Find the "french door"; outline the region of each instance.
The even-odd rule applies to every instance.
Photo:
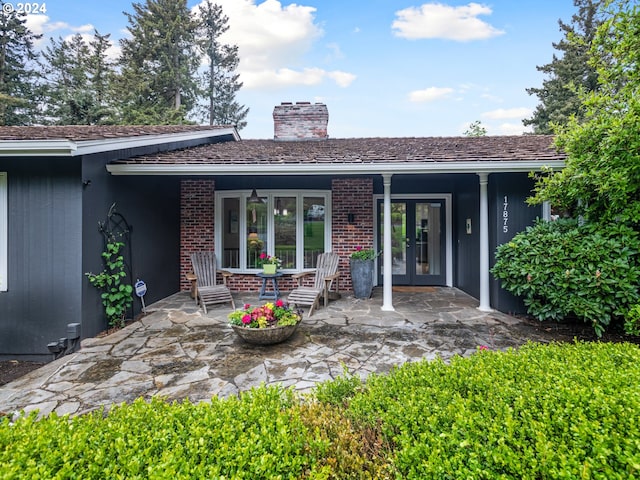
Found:
[[[392,199],[391,206],[392,272],[394,285],[446,285],[446,226],[445,199]],[[382,200],[378,200],[378,219],[379,245],[383,245],[384,231],[384,216]],[[383,257],[381,254],[379,269],[379,283],[382,283],[382,274],[384,270]]]

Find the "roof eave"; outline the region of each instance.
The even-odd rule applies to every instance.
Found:
[[[0,141],[0,156],[24,157],[31,156],[76,156],[125,149],[136,148],[172,142],[181,142],[206,138],[226,136],[232,136],[235,141],[239,141],[240,137],[235,127],[196,131],[162,134],[133,136],[105,139],[85,140],[77,141],[62,139],[30,140],[20,140]]]
[[[395,163],[377,164],[345,164],[329,163],[321,165],[284,164],[269,165],[243,164],[218,165],[210,164],[109,164],[106,168],[113,175],[171,175],[180,176],[203,175],[253,175],[257,174],[270,175],[325,175],[329,174],[352,175],[377,174],[409,174],[432,173],[495,173],[540,171],[544,167],[560,169],[566,165],[563,160],[537,160],[535,161],[509,161],[433,162],[417,164],[399,164]]]

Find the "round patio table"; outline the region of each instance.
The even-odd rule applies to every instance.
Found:
[[[264,299],[268,299],[277,300],[280,295],[278,284],[278,279],[284,274],[281,272],[277,272],[273,274],[267,274],[262,272],[255,274],[262,279],[262,284],[260,289],[259,298],[260,300]],[[272,291],[267,291],[267,284],[270,279],[271,281]]]

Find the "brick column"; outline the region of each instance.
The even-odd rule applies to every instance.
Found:
[[[332,180],[332,239],[333,251],[340,256],[340,289],[352,289],[349,265],[349,257],[358,245],[366,249],[373,248],[373,231],[374,219],[373,196],[373,178],[337,178]],[[349,225],[348,214],[354,214],[354,223]]]
[[[180,239],[180,290],[188,290],[190,285],[186,278],[186,274],[191,271],[190,254],[195,251],[214,250],[214,201],[215,181],[211,179],[182,179],[181,184],[181,192],[180,199],[181,205],[180,214],[181,218]]]

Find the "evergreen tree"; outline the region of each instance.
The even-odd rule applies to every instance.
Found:
[[[37,104],[38,70],[37,66],[38,57],[34,49],[34,42],[41,37],[30,31],[26,26],[26,15],[13,12],[5,14],[3,9],[0,13],[0,125],[29,125],[37,122]],[[4,7],[6,2],[0,1],[0,9]]]
[[[205,57],[207,65],[202,78],[202,87],[207,104],[202,110],[204,119],[211,125],[236,125],[239,130],[247,125],[245,119],[249,110],[235,100],[235,96],[242,86],[238,76],[235,71],[239,64],[238,47],[234,45],[222,44],[218,38],[229,29],[227,17],[220,6],[212,3],[208,0],[200,5],[199,10],[200,15],[199,34],[199,46]]]
[[[537,203],[546,201],[588,221],[611,225],[626,224],[640,231],[640,37],[640,6],[621,0],[613,5],[610,17],[599,27],[591,49],[590,67],[596,69],[600,84],[597,90],[581,95],[585,108],[584,120],[572,119],[565,127],[560,129],[557,142],[568,154],[566,166],[562,171],[538,178],[535,197],[531,201]]]
[[[599,15],[606,0],[574,0],[574,4],[578,9],[578,13],[573,15],[571,25],[559,20],[560,29],[566,37],[552,46],[563,54],[559,57],[554,54],[551,63],[536,68],[548,76],[543,82],[542,88],[526,88],[528,94],[537,96],[540,102],[531,118],[522,121],[525,126],[532,125],[534,134],[551,134],[555,125],[565,125],[573,115],[579,120],[583,118],[585,113],[579,93],[582,90],[590,93],[598,88],[597,72],[588,62],[590,48],[596,31],[602,20]]]
[[[187,116],[195,106],[197,99],[197,87],[196,76],[199,63],[199,58],[196,46],[196,24],[191,16],[185,0],[146,0],[144,4],[136,3],[132,4],[134,11],[133,15],[125,12],[129,22],[128,30],[131,37],[121,40],[122,54],[120,60],[120,73],[117,79],[117,87],[120,104],[120,123],[131,124],[167,124],[186,123]]]
[[[46,62],[44,69],[47,81],[45,88],[47,121],[54,124],[67,125],[89,125],[105,123],[109,111],[106,103],[108,82],[111,66],[106,57],[106,50],[110,47],[109,35],[101,35],[95,30],[93,40],[87,43],[80,34],[76,34],[70,40],[50,39],[50,45],[43,51],[43,57]]]

